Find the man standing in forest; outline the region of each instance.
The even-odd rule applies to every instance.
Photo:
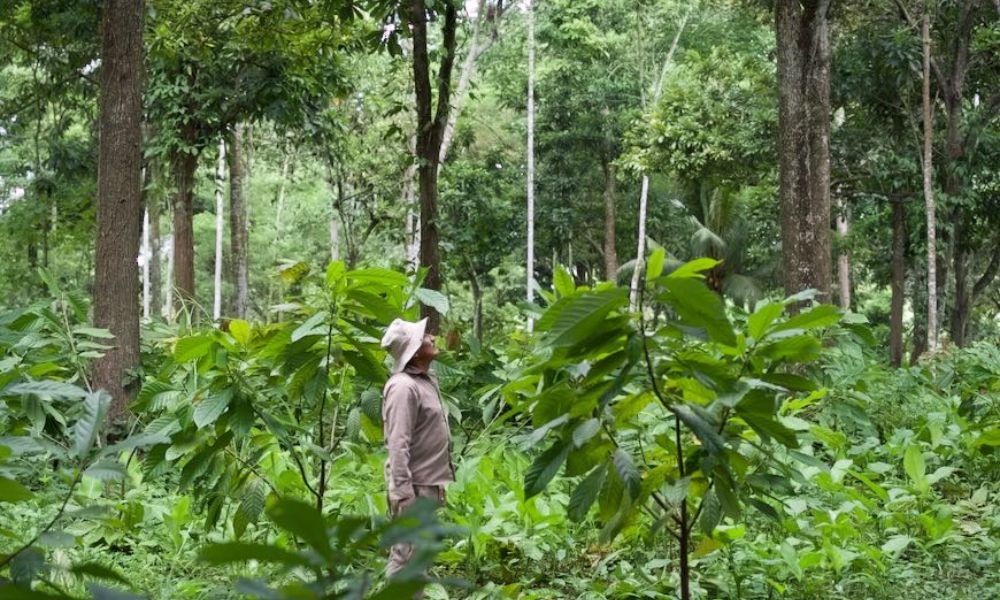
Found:
[[[433,335],[426,334],[427,318],[415,323],[397,319],[391,323],[380,343],[394,359],[393,373],[385,385],[382,411],[388,458],[385,465],[385,475],[391,516],[397,517],[419,497],[429,498],[441,505],[445,504],[445,486],[454,480],[449,426],[435,376],[429,369],[438,352]],[[387,573],[390,577],[400,571],[412,557],[415,548],[410,544],[397,544],[391,547]]]

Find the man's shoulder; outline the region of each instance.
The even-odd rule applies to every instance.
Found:
[[[404,372],[400,372],[392,375],[387,381],[383,389],[384,394],[388,394],[390,391],[397,390],[409,390],[415,385],[415,378],[411,375]]]

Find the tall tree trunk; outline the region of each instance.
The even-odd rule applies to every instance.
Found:
[[[150,247],[150,222],[148,210],[144,210],[142,219],[140,255],[141,275],[141,284],[142,310],[141,315],[143,320],[149,319],[151,314],[150,275],[151,252]]]
[[[470,271],[470,282],[473,300],[473,332],[475,337],[479,342],[483,342],[483,294],[478,275],[474,271]]]
[[[638,238],[636,259],[630,284],[630,303],[632,310],[636,310],[638,303],[638,288],[644,267],[646,240],[646,227],[649,186],[649,173],[644,173],[642,179],[639,204]],[[652,105],[656,104],[661,96],[663,83],[689,17],[691,11],[687,11],[682,19],[675,34],[668,52],[666,56],[655,84],[652,96]]]
[[[417,150],[420,199],[420,264],[428,270],[423,285],[428,289],[441,290],[441,282],[438,215],[438,168],[442,136],[448,113],[451,89],[451,78],[455,55],[457,16],[457,9],[454,2],[444,2],[442,26],[442,56],[437,75],[438,96],[436,110],[433,106],[427,34],[428,13],[424,0],[411,0],[410,22],[413,38],[413,72],[415,87],[417,122]],[[428,332],[438,333],[441,317],[432,306],[423,305],[421,314],[428,319]]]
[[[218,156],[215,175],[215,247],[214,276],[213,321],[219,323],[222,311],[223,263],[224,217],[224,200],[226,153],[226,145],[224,139],[220,139],[218,147]]]
[[[839,300],[841,308],[847,311],[851,309],[850,255],[846,249],[841,249],[838,258],[838,274]],[[846,205],[841,197],[837,197],[838,213],[836,219],[837,230],[839,238],[843,244],[845,242],[849,233],[849,218]]]
[[[418,270],[420,262],[420,232],[419,209],[416,196],[415,183],[417,172],[416,162],[412,162],[405,171],[403,181],[403,203],[406,210],[405,235],[405,248],[407,264],[414,273]],[[411,155],[415,157],[416,149],[416,135],[414,134],[410,140],[409,147]]]
[[[235,317],[242,319],[246,319],[249,302],[248,259],[248,231],[247,208],[245,196],[245,165],[243,150],[243,125],[236,125],[233,131],[227,160],[229,168],[230,182],[230,229],[232,280],[235,295],[233,307]]]
[[[176,252],[173,231],[166,239],[167,266],[165,281],[170,282],[176,281],[174,277]],[[174,308],[174,284],[168,284],[164,296],[164,301],[162,314],[169,323],[173,323],[176,315]]]
[[[185,153],[176,157],[174,162],[177,190],[173,214],[173,271],[174,287],[179,302],[176,308],[172,307],[170,312],[175,313],[177,308],[193,309],[195,297],[194,247],[193,224],[193,188],[198,159],[196,155]]]
[[[604,197],[604,231],[603,252],[605,264],[605,278],[610,281],[615,281],[618,267],[616,244],[616,204],[617,200],[616,189],[616,179],[614,166],[610,158],[604,161],[602,165],[605,182]]]
[[[115,336],[114,345],[94,364],[94,386],[108,390],[113,399],[107,418],[114,421],[123,415],[135,392],[135,382],[125,383],[127,372],[140,364],[139,332],[140,317],[139,294],[139,276],[136,258],[139,248],[143,209],[141,192],[142,140],[143,31],[144,7],[142,1],[106,0],[101,25],[100,115],[99,120],[97,235],[94,298],[94,322],[97,327],[106,328]]]
[[[831,0],[817,0],[803,4],[798,0],[777,0],[776,7],[780,145],[779,152],[779,184],[784,282],[786,294],[792,294],[811,288],[818,290],[820,301],[831,301],[832,266],[830,220],[830,60],[831,56],[828,15]]]
[[[535,109],[534,100],[535,60],[534,10],[532,0],[527,0],[526,4],[527,20],[528,52],[527,77],[527,150],[527,231],[526,252],[527,256],[526,275],[527,301],[530,306],[534,300],[534,286],[535,250],[534,229],[535,159],[534,136]],[[530,316],[527,321],[527,329],[529,333],[533,330],[533,320]],[[553,276],[557,264],[553,259]]]
[[[931,50],[930,41],[930,19],[925,13],[922,26],[923,66],[922,114],[923,120],[923,189],[926,208],[927,230],[927,348],[932,354],[937,350],[937,320],[937,275],[936,222],[932,175],[933,163],[933,120],[930,90]]]
[[[160,229],[161,205],[161,199],[158,193],[147,194],[147,201],[146,205],[149,222],[149,251],[150,255],[149,274],[150,302],[151,307],[150,316],[157,311],[162,312],[162,271],[161,264],[162,241]],[[158,163],[154,161],[150,163],[148,180],[155,185],[158,180]]]
[[[291,159],[291,154],[286,154],[282,162],[282,167],[281,176],[277,198],[275,220],[275,229],[280,238],[282,232],[282,220],[285,204],[285,197]]]
[[[896,197],[891,200],[892,247],[891,270],[890,344],[890,362],[893,367],[900,367],[903,359],[903,316],[905,300],[906,248],[906,222],[905,205],[902,197]]]

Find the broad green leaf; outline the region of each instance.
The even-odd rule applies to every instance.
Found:
[[[572,436],[574,447],[579,448],[585,444],[600,430],[601,424],[599,419],[595,418],[591,418],[577,426],[574,430]]]
[[[526,472],[524,482],[524,489],[525,499],[530,498],[540,493],[555,476],[567,457],[571,449],[571,445],[560,441],[555,444],[539,456],[536,459]]]
[[[912,444],[906,448],[904,455],[904,469],[910,479],[921,493],[927,492],[929,486],[926,475],[926,464],[922,453],[918,445]]]
[[[705,330],[711,339],[731,346],[736,344],[736,337],[727,316],[721,298],[706,287],[702,281],[692,278],[677,278],[670,276],[659,279],[664,291],[660,296],[660,300],[668,303],[679,316],[682,323]]]
[[[0,475],[0,502],[7,502],[11,503],[31,500],[34,496],[32,492],[16,481]]]
[[[722,262],[711,258],[703,257],[687,262],[676,269],[669,274],[667,278],[704,278],[701,272],[713,269]]]
[[[274,546],[251,543],[224,543],[206,546],[199,553],[200,560],[211,565],[221,565],[254,560],[261,562],[278,564],[289,568],[297,566],[313,569],[314,565],[304,556]]]
[[[682,405],[677,405],[673,407],[673,411],[683,424],[696,435],[701,442],[704,448],[711,454],[716,454],[723,451],[725,445],[723,440],[716,430],[714,425],[705,420],[702,416],[693,411],[690,407]]]
[[[231,388],[227,388],[223,392],[217,393],[203,398],[196,406],[194,412],[193,419],[197,427],[202,428],[215,422],[225,411],[228,407],[233,394]]]
[[[174,360],[180,363],[183,363],[199,359],[207,354],[214,344],[214,338],[208,334],[196,335],[182,338],[177,341],[174,351]]]
[[[666,257],[665,249],[662,247],[657,247],[650,255],[647,261],[645,277],[647,281],[653,281],[661,276],[664,268]]]
[[[291,336],[291,342],[296,342],[305,337],[312,335],[327,335],[328,327],[324,325],[329,314],[325,311],[319,311],[310,317],[294,330]]]
[[[241,538],[248,525],[256,524],[263,511],[266,497],[266,490],[263,484],[258,480],[254,480],[247,485],[241,502],[237,508],[233,521],[234,533],[237,539]]]
[[[883,552],[890,555],[897,559],[909,545],[914,542],[913,538],[907,535],[895,535],[888,539],[881,547]]]
[[[575,522],[583,522],[590,508],[596,500],[604,481],[607,471],[607,463],[605,462],[596,467],[580,482],[571,495],[568,507],[568,517]]]
[[[546,333],[546,341],[553,346],[571,346],[585,339],[592,334],[610,312],[623,306],[627,301],[627,290],[622,288],[615,288],[583,293],[559,300],[544,313],[537,323],[538,331]]]
[[[251,339],[251,329],[249,324],[247,321],[240,319],[235,319],[229,323],[229,332],[238,343],[243,346],[248,345]]]
[[[118,582],[127,585],[131,585],[129,581],[116,571],[106,566],[92,562],[75,564],[70,568],[70,572],[78,576],[84,576],[99,579]]]
[[[327,532],[327,527],[323,517],[313,506],[299,500],[288,498],[281,498],[267,512],[268,516],[279,527],[300,538],[323,557],[329,559],[331,555],[330,541]]]
[[[533,431],[528,438],[526,443],[528,447],[535,445],[544,438],[549,431],[566,423],[569,418],[569,414],[564,414],[547,422]]]
[[[984,431],[976,438],[975,445],[978,446],[1000,446],[1000,427],[994,427]]]
[[[79,335],[83,335],[94,338],[105,339],[113,339],[115,336],[105,329],[94,328],[90,327],[77,327],[73,329],[73,333]]]
[[[73,429],[73,440],[72,455],[78,458],[84,457],[92,448],[97,438],[100,428],[104,424],[105,416],[112,400],[106,392],[100,390],[85,397],[82,403],[82,413]]]
[[[414,291],[414,295],[421,304],[428,306],[436,310],[439,314],[444,315],[448,313],[449,309],[449,303],[447,297],[439,291],[425,288],[418,288]]]
[[[84,475],[103,481],[115,481],[125,479],[126,473],[123,465],[117,462],[108,460],[103,460],[95,463],[90,466],[84,471]]]
[[[576,290],[575,282],[572,276],[565,268],[560,265],[555,271],[553,285],[559,297],[567,297],[572,295]]]
[[[626,491],[633,500],[637,499],[641,491],[641,476],[639,471],[629,454],[620,448],[613,453],[613,461],[616,471],[620,478]]]
[[[797,329],[810,329],[826,327],[837,323],[841,320],[842,316],[840,309],[832,305],[824,304],[815,307],[808,311],[799,314],[777,325],[773,329],[774,332]]]
[[[762,339],[767,329],[784,311],[784,305],[777,303],[769,303],[758,307],[748,318],[747,334],[756,340]]]
[[[73,399],[86,397],[89,393],[84,389],[72,384],[56,381],[39,381],[35,382],[26,382],[13,385],[7,388],[3,393],[9,395],[33,395],[48,398]]]

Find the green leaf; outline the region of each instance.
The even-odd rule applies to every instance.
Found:
[[[328,537],[326,524],[321,514],[311,505],[295,499],[287,498],[282,498],[267,511],[268,516],[279,527],[300,538],[322,556],[329,559],[331,555],[330,541]]]
[[[577,426],[574,430],[572,436],[574,447],[579,448],[588,442],[600,430],[601,424],[599,419],[595,418],[591,418]]]
[[[669,304],[679,316],[682,323],[695,327],[704,329],[710,338],[721,343],[732,346],[736,344],[736,337],[726,314],[722,300],[701,281],[693,278],[677,278],[669,276],[659,280],[665,292],[660,295],[660,300]]]
[[[907,535],[895,535],[887,540],[881,547],[881,550],[885,553],[890,555],[894,558],[898,558],[908,546],[915,541],[913,538]]]
[[[326,335],[329,329],[324,324],[328,316],[327,311],[319,311],[310,317],[294,330],[291,336],[291,341],[296,342],[305,337],[312,335]]]
[[[75,564],[70,568],[70,572],[78,576],[83,576],[110,581],[115,581],[127,585],[132,584],[120,574],[114,570],[98,563],[91,562],[83,563]]]
[[[629,495],[633,500],[637,499],[641,491],[641,476],[638,469],[632,460],[631,456],[623,450],[619,448],[613,453],[613,461],[616,471]]]
[[[702,271],[710,270],[721,264],[721,261],[711,258],[703,257],[688,262],[680,266],[669,274],[668,278],[675,278],[679,279],[688,278],[703,278]]]
[[[79,335],[83,335],[94,338],[105,339],[114,339],[115,336],[105,329],[86,327],[77,327],[73,329],[73,333]]]
[[[439,314],[444,315],[448,313],[449,309],[449,305],[447,297],[439,291],[425,288],[418,288],[414,291],[414,295],[421,304],[431,307],[436,310]]]
[[[125,468],[120,463],[112,461],[105,460],[99,461],[93,464],[84,471],[84,475],[103,481],[123,480],[126,476]]]
[[[580,482],[571,495],[568,507],[568,515],[571,520],[578,523],[584,520],[590,508],[596,500],[603,484],[607,471],[607,463],[605,462],[596,467]]]
[[[210,335],[198,335],[181,338],[177,342],[174,349],[174,359],[176,362],[183,363],[199,359],[207,354],[210,350],[214,343],[214,338]]]
[[[525,474],[524,485],[525,499],[530,498],[540,493],[555,476],[567,457],[571,449],[571,445],[559,441],[539,456],[536,459]]]
[[[36,382],[25,382],[16,384],[9,387],[4,391],[4,394],[13,395],[33,395],[45,398],[72,399],[85,398],[89,393],[84,389],[72,384],[56,381],[38,381]]]
[[[100,390],[94,393],[88,394],[83,401],[83,412],[73,428],[73,440],[72,455],[78,458],[84,457],[92,448],[97,438],[100,428],[103,424],[111,399],[106,392]]]
[[[566,297],[572,295],[576,290],[576,285],[572,275],[561,265],[557,267],[554,276],[553,285],[559,297]]]
[[[233,543],[214,544],[204,547],[199,554],[200,560],[211,565],[221,565],[255,560],[260,562],[281,564],[289,568],[299,566],[311,569],[315,566],[304,556],[270,545],[237,542]]]
[[[251,339],[251,329],[249,323],[246,321],[241,319],[237,319],[229,322],[229,332],[237,342],[243,346],[248,345]]]
[[[233,395],[232,388],[227,388],[222,392],[206,397],[195,407],[193,419],[198,428],[202,428],[215,422],[225,411],[228,407],[231,399]]]
[[[537,323],[537,329],[547,334],[546,341],[553,346],[571,346],[587,338],[611,311],[624,305],[627,301],[627,290],[622,288],[615,288],[592,292],[588,292],[560,299],[544,313]]]
[[[677,405],[673,407],[673,411],[678,418],[698,437],[706,451],[712,454],[718,454],[724,450],[724,441],[716,430],[714,425],[705,420],[705,418],[693,411],[690,407],[682,405]]]
[[[767,329],[784,311],[784,305],[777,303],[768,303],[757,307],[753,314],[748,318],[747,335],[756,340],[762,339]]]
[[[6,502],[10,503],[21,502],[30,500],[34,497],[33,493],[18,482],[0,475],[0,502]]]
[[[826,327],[837,323],[841,320],[842,315],[838,307],[831,305],[818,305],[811,310],[801,313],[774,327],[774,332],[796,329],[810,329]]]
[[[649,256],[646,266],[646,272],[645,276],[647,281],[653,281],[662,275],[666,259],[665,249],[662,247],[657,247]]]
[[[234,525],[234,534],[238,540],[243,534],[247,526],[256,523],[263,511],[266,497],[266,491],[264,486],[259,480],[255,480],[250,483],[247,486],[240,504],[237,508],[233,523]]]
[[[926,492],[929,488],[929,484],[926,476],[926,464],[922,453],[918,445],[912,444],[906,448],[904,455],[904,469],[907,474],[918,490],[922,493]]]

